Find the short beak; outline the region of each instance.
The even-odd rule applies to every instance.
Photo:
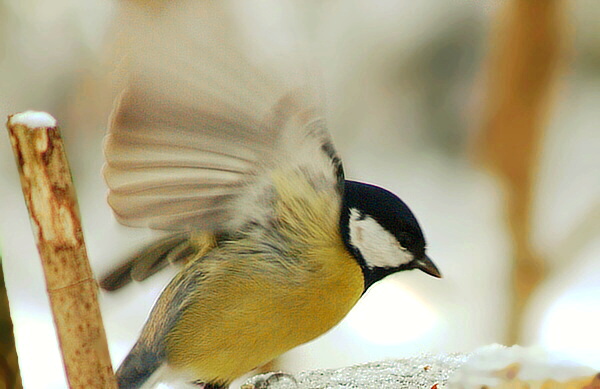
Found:
[[[414,260],[413,263],[414,268],[418,269],[434,277],[438,278],[442,278],[441,273],[432,261],[426,254],[422,258]]]

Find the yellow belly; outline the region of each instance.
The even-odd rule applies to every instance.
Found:
[[[320,260],[316,270],[304,271],[295,268],[290,270],[289,277],[273,276],[265,267],[262,273],[255,269],[248,268],[239,262],[233,262],[227,270],[222,264],[218,270],[221,276],[211,275],[198,298],[183,315],[167,339],[167,358],[171,366],[191,372],[195,377],[207,381],[229,382],[243,374],[267,362],[290,349],[318,337],[333,327],[350,311],[362,294],[364,283],[361,268],[339,243],[339,247],[333,247],[316,254],[327,256],[328,260]]]

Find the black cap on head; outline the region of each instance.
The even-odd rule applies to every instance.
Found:
[[[368,184],[346,180],[345,185],[342,215],[340,223],[343,237],[345,244],[355,256],[363,268],[365,279],[365,289],[372,284],[388,275],[402,270],[419,269],[435,277],[441,277],[440,272],[425,253],[425,239],[421,229],[414,215],[405,203],[394,194],[382,188]],[[357,247],[351,241],[350,221],[352,212],[360,213],[360,218],[372,218],[384,230],[393,236],[404,250],[409,252],[412,260],[407,263],[398,264],[397,266],[385,264],[385,266],[367,266],[368,261]]]

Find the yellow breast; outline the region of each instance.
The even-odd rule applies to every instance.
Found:
[[[263,364],[292,348],[315,338],[332,328],[347,314],[362,295],[364,284],[361,268],[345,248],[338,228],[339,210],[333,194],[317,192],[306,182],[293,175],[275,177],[279,198],[277,209],[278,221],[275,234],[264,239],[279,239],[286,242],[286,257],[253,249],[265,243],[244,239],[228,244],[213,251],[214,259],[190,263],[188,267],[197,266],[203,274],[201,286],[190,299],[190,303],[167,338],[167,358],[171,366],[185,370],[202,380],[226,383]]]

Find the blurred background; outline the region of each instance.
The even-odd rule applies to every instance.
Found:
[[[302,19],[322,68],[330,126],[349,178],[378,184],[395,192],[411,206],[426,233],[429,253],[445,276],[441,281],[416,272],[394,275],[372,288],[342,323],[326,335],[281,357],[273,366],[289,371],[342,366],[368,361],[411,356],[419,353],[466,352],[490,343],[539,345],[600,370],[600,138],[598,109],[600,102],[600,5],[596,0],[412,1],[404,0],[304,1],[286,1],[286,17]],[[154,236],[148,231],[129,229],[116,224],[105,201],[106,188],[101,177],[102,155],[101,146],[114,92],[110,77],[115,61],[111,53],[115,43],[112,33],[119,1],[85,0],[0,0],[0,117],[29,109],[49,111],[59,120],[77,188],[90,260],[98,277]],[[24,388],[62,388],[66,386],[41,270],[7,133],[0,135],[0,251]],[[117,366],[133,344],[155,298],[176,270],[171,268],[148,281],[112,294],[102,293],[101,304],[113,362]],[[13,372],[16,358],[10,350],[10,320],[2,319],[0,375],[18,388]],[[256,11],[273,18],[279,2],[270,1]]]

